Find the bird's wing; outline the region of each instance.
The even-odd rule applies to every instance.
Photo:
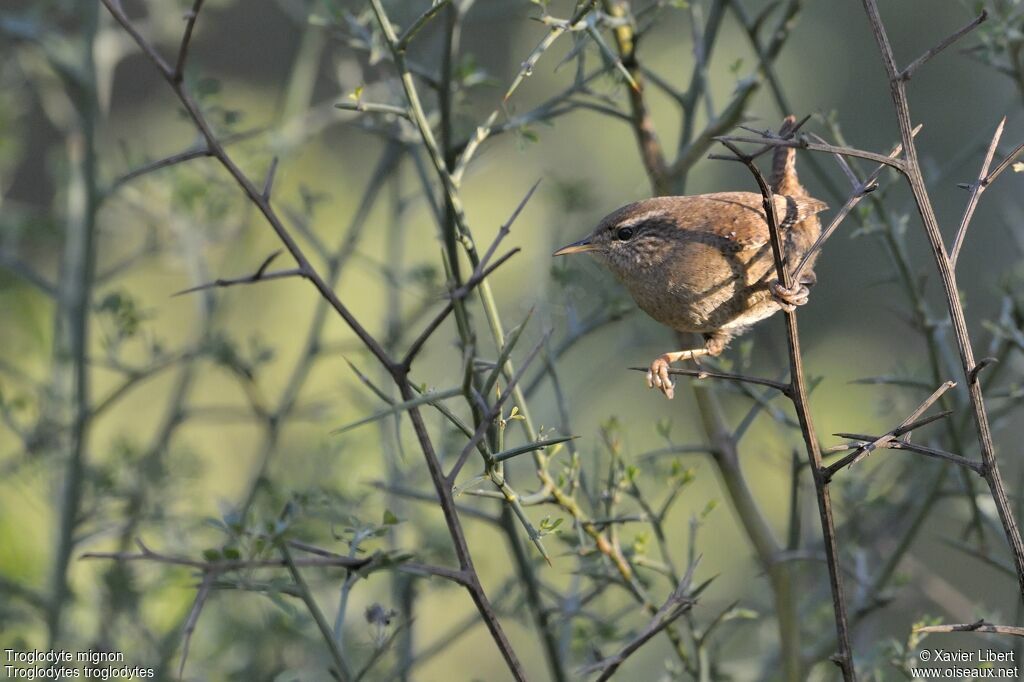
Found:
[[[726,192],[693,197],[701,201],[693,203],[693,208],[687,222],[694,233],[703,233],[715,241],[724,240],[735,245],[738,250],[760,248],[769,242],[770,237],[761,195],[749,192]],[[775,195],[776,215],[781,229],[785,230],[828,207],[825,203],[813,198]]]

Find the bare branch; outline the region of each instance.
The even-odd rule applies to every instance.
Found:
[[[923,424],[917,423],[921,416],[947,391],[957,384],[952,381],[947,381],[941,385],[927,398],[898,426],[877,439],[858,448],[853,452],[825,469],[824,474],[826,480],[830,480],[839,470],[856,463],[869,454],[875,449],[883,446],[887,443]],[[923,423],[934,421],[933,417]],[[948,416],[948,412],[940,416]]]
[[[403,52],[405,51],[412,40],[420,30],[436,16],[442,9],[450,4],[451,0],[435,0],[431,7],[420,15],[402,34],[398,39],[396,43],[396,49]]]
[[[800,135],[794,140],[763,138],[755,138],[740,136],[726,136],[715,138],[717,141],[762,144],[774,147],[789,147],[870,160],[895,169],[904,172],[904,162],[886,155],[858,149],[808,141],[805,136]],[[732,160],[732,157],[712,156],[708,157],[723,160]]]
[[[407,120],[412,120],[408,110],[397,106],[385,104],[364,102],[360,100],[350,102],[339,102],[334,105],[337,109],[369,113],[380,113],[396,115]]]
[[[115,0],[100,0],[113,17],[133,39],[156,66],[171,86],[189,116],[202,135],[211,153],[231,175],[247,197],[263,215],[277,236],[298,264],[298,268],[368,349],[386,368],[393,369],[394,362],[380,344],[357,320],[312,265],[299,245],[269,203],[238,166],[215,135],[196,101],[165,63],[151,43],[140,34]]]
[[[534,194],[542,179],[538,179],[530,188],[516,207],[507,221],[501,225],[497,234],[488,249],[482,257],[476,269],[479,271],[484,268],[502,241],[507,237],[510,232],[511,227]]]
[[[789,395],[797,416],[814,482],[829,576],[838,646],[838,651],[830,658],[840,669],[845,682],[855,682],[856,676],[851,646],[849,622],[839,560],[839,552],[828,484],[828,480],[825,476],[820,447],[810,412],[807,387],[803,369],[798,328],[795,311],[787,308],[784,312],[787,335],[791,388]],[[749,155],[744,154],[728,140],[720,140],[748,169],[758,185],[762,199],[778,281],[786,289],[791,289],[793,278],[787,267],[772,189]]]
[[[218,574],[242,569],[275,568],[287,567],[287,563],[282,559],[246,559],[203,561],[159,553],[150,549],[140,540],[135,540],[140,552],[90,552],[80,555],[79,559],[102,559],[123,562],[141,561],[189,567],[205,572]],[[339,567],[356,570],[367,567],[376,557],[353,558],[341,556],[310,558],[296,559],[294,564],[301,566]]]
[[[989,169],[1006,123],[1005,115],[1001,120],[996,129],[986,153],[976,182],[971,185],[971,192],[962,218],[956,233],[949,257],[952,267],[955,268],[961,248],[962,248],[968,227],[978,204],[981,195],[987,187],[987,180]]]
[[[969,395],[986,480],[1008,543],[1012,552],[1018,579],[1019,596],[1024,600],[1024,542],[997,463],[989,419],[979,384],[968,380],[975,365],[974,353],[952,262],[946,251],[943,237],[924,180],[912,136],[912,126],[906,90],[906,81],[900,78],[892,48],[875,0],[861,0],[882,58],[889,82],[891,97],[905,150],[903,167],[939,273],[964,376],[968,379],[966,387]]]
[[[1024,628],[1015,626],[991,624],[983,620],[980,620],[973,623],[965,624],[946,624],[920,627],[914,629],[914,632],[921,633],[938,633],[969,632],[990,633],[1008,635],[1019,637],[1024,637]]]
[[[189,50],[194,27],[203,4],[204,0],[195,0],[191,10],[184,16],[187,22],[183,37],[179,48],[178,55],[173,75],[173,81],[178,84],[182,81]]]
[[[133,180],[148,173],[195,159],[212,156],[210,149],[204,145],[200,148],[193,148],[146,164],[138,168],[128,172],[114,180],[108,191],[113,191]]]
[[[50,282],[41,274],[28,264],[16,256],[4,250],[0,250],[0,268],[7,269],[13,272],[48,296],[56,299],[57,293],[56,286]]]
[[[269,256],[252,275],[235,278],[219,278],[213,281],[185,289],[174,293],[172,297],[193,293],[214,288],[228,287],[266,281],[296,277],[304,278],[309,275],[300,268],[291,268],[267,273],[266,270],[270,263],[283,252],[279,250]]]
[[[287,546],[281,543],[278,548],[304,603],[318,628],[336,667],[336,675],[340,682],[347,682],[352,678],[341,650],[339,642],[334,638],[333,633],[326,620],[307,583],[298,568],[297,562],[293,559]]]
[[[843,206],[830,223],[821,233],[814,243],[806,252],[793,272],[793,279],[799,282],[804,269],[811,260],[859,202],[866,196],[877,188],[877,180],[885,166],[880,164],[863,182],[857,181],[844,157],[840,155],[835,155],[844,169],[849,170],[854,182],[853,192]],[[888,156],[896,160],[902,152],[902,144],[897,144]],[[918,126],[914,131],[915,136],[922,126]]]
[[[466,461],[469,455],[486,434],[492,423],[500,414],[503,405],[513,393],[519,381],[532,361],[537,355],[550,333],[548,330],[528,353],[516,373],[509,381],[508,385],[480,421],[478,427],[470,441],[465,445],[456,462],[446,476],[449,486],[453,485]]]
[[[204,576],[183,629],[182,640],[182,651],[178,671],[178,679],[184,679],[183,674],[190,647],[191,639],[197,624],[199,616],[206,601],[217,574],[213,572],[206,572]]]
[[[214,156],[213,151],[201,140],[199,144],[175,154],[147,163],[120,176],[113,181],[106,190],[106,194],[111,194],[126,184],[149,173],[186,162],[195,159]],[[220,141],[222,145],[227,146],[234,143],[250,139],[264,132],[262,129],[258,128],[223,137]]]
[[[788,397],[791,393],[791,386],[785,383],[753,376],[700,369],[696,370],[681,368],[669,368],[668,374],[688,376],[701,380],[708,378],[713,378],[765,386],[776,389]],[[647,372],[649,368],[632,367],[628,368],[635,371]]]
[[[1021,143],[1003,159],[1000,163],[989,175],[985,177],[984,182],[986,186],[990,184],[1009,167],[1024,150],[1024,143]]]
[[[266,201],[270,200],[279,160],[279,158],[275,155],[272,159],[265,180],[263,189],[261,193],[262,198]]]
[[[882,436],[875,436],[851,433],[837,433],[836,436],[853,440],[858,442],[850,444],[836,446],[834,450],[844,450],[864,447],[882,441],[877,445],[872,446],[879,449],[904,450],[940,460],[947,461],[972,470],[980,476],[984,476],[985,472],[984,464],[970,460],[962,456],[897,438],[885,440],[887,434]],[[931,421],[948,416],[949,413],[944,413],[920,421]]]
[[[482,271],[471,276],[463,285],[449,293],[449,301],[445,306],[431,321],[410,345],[409,349],[399,365],[407,369],[411,367],[412,361],[439,326],[455,308],[456,302],[462,300],[498,268],[519,252],[520,248],[515,248],[501,257],[493,264]]]
[[[641,632],[616,653],[582,669],[580,673],[584,675],[600,672],[599,682],[610,679],[626,659],[675,620],[690,610],[696,602],[689,592],[696,561],[690,568],[664,603],[656,612]]]
[[[909,81],[917,70],[931,59],[976,28],[988,18],[987,10],[982,10],[981,14],[970,22],[953,33],[937,45],[931,48],[920,57],[911,63],[898,74],[898,78],[902,81]]]

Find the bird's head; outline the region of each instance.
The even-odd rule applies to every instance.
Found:
[[[670,255],[675,238],[679,232],[677,221],[664,198],[655,198],[627,205],[605,217],[591,233],[582,239],[557,250],[553,255],[558,256],[589,252],[620,277],[658,265]]]

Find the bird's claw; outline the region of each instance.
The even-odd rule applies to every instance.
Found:
[[[663,357],[659,357],[652,362],[646,376],[648,388],[658,388],[670,401],[674,396],[674,385],[668,372],[670,365],[667,359]]]
[[[799,283],[788,289],[783,286],[780,281],[776,281],[771,284],[771,290],[774,297],[784,311],[789,312],[793,312],[798,306],[805,305],[809,299],[809,289],[804,283]]]

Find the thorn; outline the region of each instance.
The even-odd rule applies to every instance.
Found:
[[[271,192],[275,177],[278,164],[278,157],[275,155],[272,159],[265,181],[261,197],[266,201],[269,201]]]
[[[972,368],[968,374],[968,383],[972,385],[977,382],[979,373],[991,365],[998,363],[998,358],[992,357],[986,357],[981,360]]]
[[[267,257],[259,267],[254,275],[254,279],[258,280],[262,277],[268,267],[283,251],[283,249],[278,249]]]

